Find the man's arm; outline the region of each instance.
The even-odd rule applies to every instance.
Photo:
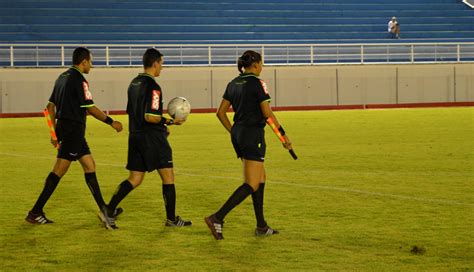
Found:
[[[51,119],[54,130],[56,127],[56,122],[55,117],[56,113],[55,111],[56,107],[54,103],[52,102],[48,102],[48,105],[47,103],[46,107],[50,115],[50,119]]]
[[[108,116],[98,108],[96,106],[92,106],[87,108],[87,112],[91,115],[98,120],[110,125],[118,132],[122,131],[123,128],[121,123],[117,121],[115,121],[111,118]]]
[[[144,117],[146,122],[151,123],[157,124],[162,123],[168,125],[181,125],[186,120],[177,118],[175,119],[168,119],[160,115],[148,114],[146,112]]]
[[[46,104],[46,109],[48,110],[50,117],[53,129],[55,130],[56,128],[56,118],[55,120],[56,110],[55,112],[56,107],[54,103],[49,101],[47,105]],[[58,145],[59,144],[57,139],[53,139],[53,137],[51,137],[51,144],[56,148]]]

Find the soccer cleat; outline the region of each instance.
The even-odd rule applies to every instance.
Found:
[[[212,216],[206,217],[204,219],[212,234],[216,240],[220,240],[224,239],[222,232],[223,224],[223,222],[221,222],[217,219],[215,215],[210,215]]]
[[[111,230],[119,228],[115,225],[115,218],[113,217],[108,216],[107,210],[107,206],[103,206],[98,213],[98,216],[101,221],[106,229],[111,229]]]
[[[258,226],[255,230],[255,235],[258,236],[269,236],[274,235],[279,233],[279,231],[273,229],[268,226],[267,226],[263,228],[258,228]]]
[[[175,220],[173,221],[169,219],[168,218],[164,226],[172,227],[176,227],[191,226],[193,222],[184,220],[179,216],[176,216]]]
[[[44,213],[42,212],[38,214],[33,213],[30,210],[26,218],[24,219],[28,222],[32,224],[46,224],[55,223],[51,220],[47,219]]]

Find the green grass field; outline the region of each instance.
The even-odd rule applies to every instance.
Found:
[[[45,226],[31,226],[23,218],[34,203],[55,160],[55,151],[49,143],[49,132],[44,118],[0,119],[0,178],[1,182],[0,215],[0,270],[81,271],[167,270],[184,271],[286,271],[290,270],[325,271],[473,271],[474,264],[474,108],[434,108],[424,109],[281,112],[276,113],[294,144],[299,160],[294,161],[267,127],[267,179],[265,206],[266,220],[281,233],[275,237],[257,238],[253,236],[255,222],[251,200],[247,199],[227,216],[223,241],[214,241],[202,218],[218,209],[242,181],[240,161],[236,159],[228,135],[213,114],[192,114],[185,125],[172,128],[170,141],[174,150],[177,190],[177,213],[195,224],[189,229],[172,229],[164,227],[165,212],[161,193],[161,182],[157,173],[149,173],[141,187],[132,192],[120,205],[125,210],[117,222],[120,229],[110,232],[101,227],[96,216],[97,209],[85,183],[80,165],[75,163],[63,179],[45,208],[45,213],[56,223]],[[102,123],[89,117],[87,138],[97,165],[97,173],[104,197],[108,201],[119,183],[126,178],[127,131],[118,134]],[[410,251],[415,246],[425,249],[423,254],[415,254]],[[127,126],[126,116],[114,116]]]

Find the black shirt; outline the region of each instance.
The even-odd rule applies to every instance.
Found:
[[[152,76],[143,72],[133,79],[128,88],[128,94],[127,113],[129,117],[129,132],[156,131],[166,131],[164,124],[154,124],[145,121],[145,115],[161,116],[163,111],[163,107],[162,92],[160,87]]]
[[[56,119],[74,121],[85,125],[87,113],[86,112],[86,108],[94,106],[91,93],[89,90],[89,85],[82,73],[74,66],[68,70],[61,74],[56,81],[53,91],[48,101],[56,105]]]
[[[232,108],[234,109],[235,113],[233,120],[235,124],[250,126],[259,126],[264,127],[266,121],[261,110],[260,105],[263,101],[270,101],[271,99],[267,90],[265,82],[257,77],[255,74],[247,74],[243,73],[231,81],[227,86],[223,98],[231,102]]]

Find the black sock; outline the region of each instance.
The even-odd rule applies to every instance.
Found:
[[[60,180],[60,177],[55,174],[56,173],[50,172],[45,182],[44,188],[31,211],[32,212],[36,214],[41,213],[45,204],[53,193],[58,184]]]
[[[100,208],[106,205],[105,204],[105,203],[102,196],[95,172],[91,172],[93,173],[85,173],[85,179],[88,186],[96,202],[99,207]]]
[[[235,192],[231,195],[227,201],[216,214],[215,214],[218,220],[223,221],[224,217],[234,208],[238,205],[246,198],[251,194],[253,193],[253,189],[252,188],[249,184],[245,183],[244,183],[234,191]]]
[[[108,205],[108,208],[109,216],[113,215],[114,212],[118,205],[134,188],[132,184],[127,180],[124,180],[118,187]]]
[[[263,209],[264,195],[264,191],[265,183],[260,183],[258,190],[253,193],[252,192],[252,197],[255,214],[257,222],[257,227],[261,228],[266,227],[266,223],[264,219]]]
[[[167,219],[174,221],[175,219],[175,214],[176,196],[175,185],[173,184],[163,184],[162,187],[162,192],[165,204]]]

